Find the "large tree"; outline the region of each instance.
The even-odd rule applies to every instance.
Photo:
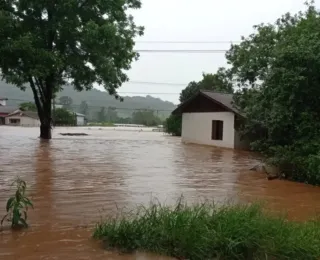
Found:
[[[254,137],[253,148],[264,153],[267,157],[269,162],[278,166],[287,176],[296,180],[320,185],[320,131],[320,55],[320,36],[319,32],[320,24],[320,14],[313,5],[308,5],[307,10],[296,15],[287,14],[282,17],[274,24],[266,25],[262,24],[255,27],[256,31],[248,37],[243,39],[241,44],[232,46],[231,50],[227,53],[227,58],[232,68],[233,77],[238,81],[241,88],[235,96],[235,100],[238,107],[246,115],[247,119],[243,133]]]
[[[124,71],[129,69],[131,64],[138,56],[134,49],[134,37],[142,34],[143,28],[136,26],[132,17],[128,13],[128,9],[140,8],[142,3],[138,0],[111,0],[107,1],[95,0],[57,0],[53,1],[31,0],[1,0],[0,5],[0,65],[1,75],[6,81],[24,89],[29,86],[32,90],[41,123],[40,132],[40,138],[51,139],[51,121],[52,99],[55,93],[59,91],[64,84],[69,84],[79,91],[91,89],[95,82],[102,86],[112,95],[119,99],[117,88],[128,79]]]

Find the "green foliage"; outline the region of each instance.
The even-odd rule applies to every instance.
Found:
[[[181,136],[182,120],[182,116],[180,115],[170,115],[166,120],[164,126],[164,128],[165,132],[170,134],[174,136]]]
[[[106,114],[106,118],[108,122],[117,122],[118,120],[118,115],[115,107],[108,107],[107,110]]]
[[[79,108],[79,113],[83,114],[87,116],[89,113],[89,107],[87,102],[86,101],[82,101]]]
[[[20,109],[24,111],[35,111],[33,112],[37,111],[36,105],[34,103],[30,102],[23,102],[25,103],[21,103],[19,106]]]
[[[287,177],[295,180],[313,184],[320,184],[320,109],[320,79],[319,75],[320,61],[319,55],[320,49],[320,36],[319,32],[320,20],[320,14],[313,5],[308,4],[307,10],[296,15],[287,14],[282,17],[274,24],[262,24],[255,27],[256,31],[248,37],[243,39],[241,44],[233,46],[226,56],[231,66],[231,74],[241,87],[235,97],[235,102],[238,107],[246,116],[247,120],[242,132],[253,139],[252,146],[254,150],[259,151],[266,155],[269,162],[280,167]]]
[[[132,123],[132,118],[131,117],[127,117],[125,118],[119,117],[116,123],[123,124],[128,124]]]
[[[107,248],[116,248],[122,251],[131,252],[135,250],[152,252],[171,256],[181,259],[201,260],[206,259],[241,259],[245,260],[256,259],[320,259],[320,223],[311,221],[304,223],[289,222],[283,218],[266,215],[260,205],[255,204],[247,206],[241,205],[235,205],[219,206],[209,203],[188,206],[179,201],[175,207],[168,207],[152,203],[149,208],[141,207],[136,211],[120,215],[115,218],[110,218],[97,224],[93,234],[94,238],[103,240]]]
[[[202,74],[203,78],[201,81],[197,82],[193,81],[189,83],[187,87],[181,92],[179,98],[181,104],[186,101],[196,94],[200,90],[213,90],[218,92],[227,93],[233,93],[233,87],[231,79],[228,71],[224,68],[219,68],[215,74],[208,74],[204,73]],[[166,132],[175,136],[181,136],[182,120],[182,115],[178,116],[170,115],[165,122],[165,132]]]
[[[188,85],[180,94],[180,98],[179,99],[181,103],[185,102],[187,100],[197,93],[200,90],[213,90],[218,92],[227,93],[233,93],[233,87],[231,82],[229,78],[228,71],[224,68],[219,68],[217,72],[214,74],[208,74],[204,73],[202,74],[203,78],[201,81],[197,82],[192,81]]]
[[[72,106],[73,102],[72,98],[68,96],[61,96],[59,99],[59,103],[64,107],[62,108],[66,109],[70,110]]]
[[[56,108],[54,112],[54,124],[57,125],[72,125],[72,126],[76,125],[76,115],[73,113],[63,108]]]
[[[101,107],[101,108],[97,115],[98,122],[104,122],[106,119],[106,109],[105,107]]]
[[[136,26],[133,19],[127,10],[140,8],[142,3],[138,0],[108,1],[67,0],[63,1],[13,0],[7,0],[0,2],[0,66],[1,76],[6,82],[14,84],[22,89],[26,89],[26,83],[31,88],[42,126],[40,137],[51,139],[50,124],[52,99],[58,91],[60,91],[63,85],[69,84],[79,91],[92,89],[95,82],[105,88],[109,94],[121,99],[117,93],[117,89],[128,79],[125,71],[129,70],[132,62],[138,58],[138,54],[133,50],[135,37],[143,34],[143,28]]]
[[[33,205],[31,201],[26,195],[26,182],[18,178],[14,181],[13,185],[16,185],[16,190],[15,194],[8,199],[6,206],[6,210],[7,214],[3,217],[1,221],[1,225],[2,225],[4,220],[6,220],[11,223],[11,227],[14,228],[23,227],[27,228],[28,227],[27,220],[27,212],[29,207],[33,208]]]
[[[133,112],[132,117],[132,123],[135,124],[139,124],[147,126],[156,126],[161,124],[162,123],[161,119],[157,116],[155,115],[153,110],[149,110],[145,109],[147,110],[140,110]]]

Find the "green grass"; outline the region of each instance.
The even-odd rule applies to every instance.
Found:
[[[314,221],[300,223],[290,222],[280,217],[275,217],[264,213],[261,206],[257,204],[249,205],[235,205],[219,206],[207,203],[190,206],[183,204],[179,201],[175,208],[154,204],[147,208],[140,206],[137,211],[119,215],[118,217],[105,220],[96,225],[93,236],[97,239],[103,240],[107,249],[113,248],[124,252],[145,251],[176,257],[180,259],[265,259],[320,259],[320,222]]]

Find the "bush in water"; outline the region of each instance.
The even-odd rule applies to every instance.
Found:
[[[1,225],[2,225],[4,220],[6,220],[11,223],[11,227],[13,228],[22,227],[28,227],[27,220],[27,215],[28,207],[32,207],[33,209],[33,205],[29,198],[25,196],[26,188],[26,182],[22,180],[19,178],[17,178],[12,185],[16,185],[16,190],[15,194],[8,199],[6,206],[6,210],[7,214],[3,217],[1,221]]]
[[[313,221],[302,223],[289,222],[283,218],[270,216],[263,213],[261,206],[256,204],[246,206],[240,205],[217,206],[209,203],[188,206],[179,201],[175,208],[153,204],[149,208],[139,207],[138,211],[108,219],[96,225],[93,236],[94,238],[103,240],[108,248],[115,248],[127,252],[138,250],[146,251],[176,257],[180,259],[282,259],[320,259],[320,222]]]

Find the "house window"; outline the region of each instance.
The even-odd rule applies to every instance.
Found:
[[[212,123],[212,134],[211,136],[212,140],[223,140],[223,121],[219,120],[213,120]]]
[[[20,123],[20,119],[9,119],[10,124],[19,124]]]

